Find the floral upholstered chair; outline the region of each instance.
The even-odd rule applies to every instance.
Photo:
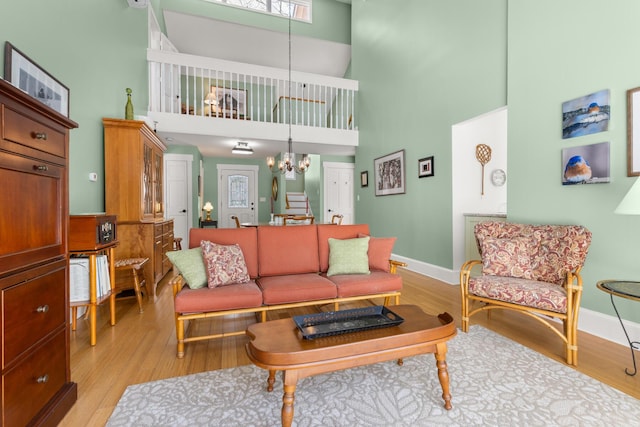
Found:
[[[568,225],[534,225],[487,221],[475,225],[475,237],[482,260],[470,260],[464,263],[460,272],[462,307],[462,331],[468,332],[470,316],[482,311],[500,308],[517,311],[530,316],[544,324],[565,342],[567,364],[577,365],[577,326],[582,287],[581,269],[585,261],[592,237],[591,232],[582,226]],[[559,319],[563,322],[563,328],[557,328],[547,317]],[[475,265],[482,265],[482,274],[477,276],[471,274]]]

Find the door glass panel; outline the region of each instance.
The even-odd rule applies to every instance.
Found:
[[[228,178],[228,208],[249,208],[249,180],[247,176],[243,175],[230,175]]]

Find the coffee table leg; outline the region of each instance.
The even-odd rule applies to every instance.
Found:
[[[276,371],[274,370],[269,370],[268,383],[267,387],[267,391],[269,392],[273,391],[273,386],[275,382],[275,377]]]
[[[284,387],[283,404],[281,414],[281,419],[282,427],[289,427],[291,426],[294,414],[294,398],[298,377],[297,372],[293,371],[284,371]]]
[[[435,356],[436,360],[436,364],[438,371],[438,377],[443,391],[442,396],[445,402],[444,408],[448,410],[452,409],[451,400],[451,396],[449,386],[449,376],[447,367],[446,358],[447,347],[446,343],[440,343],[436,345],[436,351]]]

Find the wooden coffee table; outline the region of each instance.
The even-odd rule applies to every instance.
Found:
[[[283,319],[254,324],[246,330],[251,341],[246,345],[247,355],[254,364],[269,371],[267,390],[272,392],[276,371],[283,371],[284,390],[282,412],[282,426],[289,427],[292,423],[294,412],[294,394],[298,380],[309,376],[396,359],[402,366],[402,358],[421,354],[434,353],[445,409],[451,409],[451,397],[449,389],[449,378],[446,361],[447,341],[456,336],[456,328],[452,317],[447,312],[436,316],[426,314],[419,307],[411,305],[398,305],[388,307],[405,320],[401,325],[308,340],[304,339],[292,319]]]

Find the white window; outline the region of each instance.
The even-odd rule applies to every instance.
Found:
[[[291,16],[294,19],[312,23],[312,0],[203,0],[214,3],[218,3],[229,6],[249,9],[255,11],[287,17]]]

